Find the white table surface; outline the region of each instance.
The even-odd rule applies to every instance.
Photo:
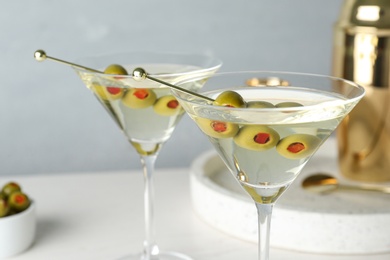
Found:
[[[35,243],[27,251],[8,259],[21,260],[79,260],[101,260],[117,259],[129,253],[136,253],[141,250],[144,237],[143,218],[143,178],[141,172],[106,172],[102,173],[91,173],[52,175],[21,177],[10,176],[0,179],[2,183],[11,180],[19,181],[24,189],[37,203],[37,231]],[[157,241],[161,250],[176,250],[192,256],[196,260],[218,260],[257,259],[257,246],[253,243],[241,241],[217,230],[200,220],[193,212],[190,199],[188,169],[157,169],[155,181]],[[284,260],[288,259],[303,260],[390,260],[390,254],[342,256],[332,255],[318,255],[288,251],[272,248],[270,255],[271,260]]]

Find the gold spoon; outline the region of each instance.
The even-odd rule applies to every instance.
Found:
[[[337,190],[354,191],[367,191],[387,193],[390,194],[390,187],[379,186],[363,185],[350,185],[340,184],[336,178],[327,174],[319,173],[307,177],[303,180],[302,185],[303,188],[309,191],[317,193],[329,193]]]
[[[132,75],[133,79],[137,81],[141,81],[147,78],[148,79],[170,87],[175,89],[198,97],[212,102],[215,100],[210,98],[194,92],[160,80],[150,76],[148,74],[143,68],[135,68],[133,71]],[[48,56],[44,50],[38,50],[34,52],[34,58],[38,61],[43,61],[47,59],[58,62],[63,64],[68,65],[90,71],[104,74],[104,72],[73,63],[49,56]]]

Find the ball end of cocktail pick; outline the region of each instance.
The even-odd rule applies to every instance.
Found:
[[[147,74],[143,68],[135,68],[132,75],[134,80],[139,81],[141,81],[145,79],[147,75]]]
[[[47,56],[44,50],[37,50],[36,52],[35,50],[34,57],[37,61],[42,61],[46,60]]]

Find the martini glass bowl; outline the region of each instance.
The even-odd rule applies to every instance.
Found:
[[[336,128],[344,117],[348,114],[364,95],[364,89],[353,82],[338,78],[317,75],[281,72],[234,72],[230,73],[217,73],[204,85],[200,94],[206,98],[195,96],[183,91],[171,89],[179,102],[201,130],[208,138],[226,165],[237,181],[253,200],[258,212],[259,242],[259,251],[258,260],[269,260],[269,252],[270,226],[273,206],[294,180],[314,153]]]
[[[184,254],[173,252],[163,252],[159,250],[155,238],[154,215],[154,188],[153,183],[154,167],[157,156],[162,146],[170,137],[176,125],[185,112],[170,91],[168,87],[157,82],[147,81],[139,82],[133,79],[131,73],[134,68],[141,66],[147,69],[152,77],[173,84],[178,84],[183,88],[196,92],[201,88],[207,79],[219,69],[222,64],[217,58],[208,55],[148,52],[135,52],[133,53],[121,53],[85,58],[78,60],[82,67],[73,67],[82,80],[113,119],[140,156],[144,174],[144,198],[145,232],[144,248],[141,254],[126,256],[120,259],[164,260],[187,259],[192,259]],[[110,74],[100,72],[111,64],[119,64],[124,68],[125,72]],[[88,67],[96,69],[91,71]]]

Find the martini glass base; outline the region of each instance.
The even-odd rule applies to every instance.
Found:
[[[177,252],[171,251],[167,251],[165,252],[160,252],[158,256],[152,256],[151,258],[147,258],[145,255],[141,254],[132,255],[128,255],[118,259],[119,260],[194,260],[194,259],[184,254]]]

